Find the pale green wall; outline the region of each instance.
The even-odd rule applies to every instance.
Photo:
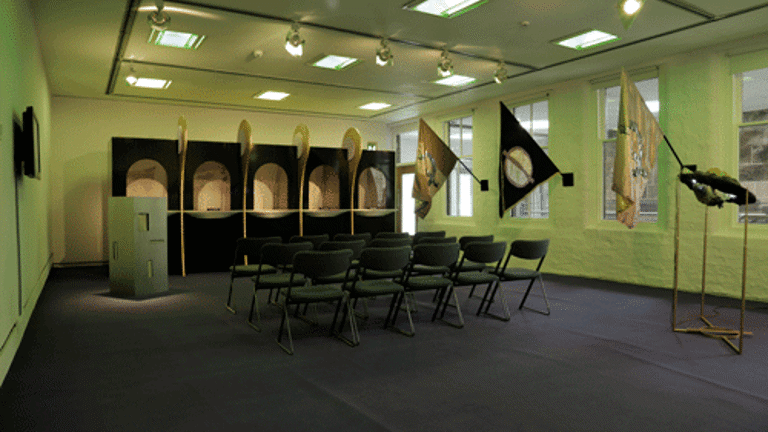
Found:
[[[0,364],[0,384],[4,379],[19,345],[50,268],[48,190],[50,179],[48,168],[49,159],[50,101],[48,86],[31,13],[26,1],[0,0]],[[29,105],[33,106],[40,125],[42,164],[42,180],[16,179],[13,166],[13,118],[21,119],[24,110]],[[19,237],[17,233],[16,199],[18,189]]]
[[[385,149],[390,143],[388,127],[380,123],[329,118],[155,104],[62,97],[52,97],[53,128],[51,176],[53,183],[51,196],[53,257],[55,263],[107,262],[105,221],[107,209],[106,202],[111,192],[111,137],[126,137],[176,139],[178,118],[183,115],[188,121],[189,140],[220,141],[236,142],[239,124],[245,118],[252,126],[254,143],[290,145],[295,127],[301,123],[307,124],[310,134],[310,145],[317,147],[340,147],[344,133],[352,126],[358,129],[365,145],[370,141],[379,143],[379,149]]]
[[[673,283],[674,218],[677,163],[664,143],[659,152],[660,213],[658,224],[641,224],[631,230],[618,222],[601,220],[602,181],[601,143],[598,138],[596,82],[620,71],[612,70],[602,76],[567,82],[462,107],[424,118],[434,130],[442,134],[444,121],[474,112],[474,172],[480,179],[490,179],[491,191],[482,193],[475,184],[474,218],[458,218],[445,216],[445,193],[442,189],[435,198],[431,212],[425,220],[419,222],[419,230],[445,229],[449,235],[473,235],[491,233],[504,240],[542,238],[551,238],[550,252],[542,269],[546,272],[671,288]],[[717,167],[738,176],[737,132],[732,120],[731,65],[745,63],[754,69],[768,66],[768,35],[732,44],[646,63],[624,66],[630,71],[658,67],[661,100],[660,123],[684,162],[696,164],[701,168]],[[546,220],[513,220],[507,214],[502,221],[498,217],[498,199],[499,99],[509,106],[545,97],[548,92],[550,123],[549,154],[562,172],[575,172],[575,187],[563,189],[559,175],[550,181],[550,218]],[[707,293],[741,297],[743,225],[736,223],[736,205],[710,211]],[[704,206],[698,203],[691,192],[683,187],[681,198],[681,290],[700,291]],[[767,271],[764,258],[768,253],[768,226],[750,225],[747,298],[768,301]],[[392,129],[395,133],[407,126],[398,125]]]

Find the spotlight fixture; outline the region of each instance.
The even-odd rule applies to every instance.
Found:
[[[376,64],[380,66],[385,66],[393,64],[393,55],[386,39],[382,39],[380,46],[376,51]]]
[[[643,7],[645,0],[620,0],[618,4],[620,18],[626,30],[631,26],[640,10]]]
[[[497,68],[494,73],[494,81],[498,84],[502,84],[508,77],[507,72],[503,65],[503,62],[499,62]]]
[[[452,61],[448,57],[448,52],[445,50],[443,50],[437,67],[438,75],[442,77],[450,77],[453,73],[453,68]]]
[[[150,13],[148,17],[148,22],[152,29],[159,32],[167,29],[170,23],[170,16],[163,10],[164,6],[162,0],[156,0],[157,10]]]
[[[299,33],[299,28],[298,24],[293,24],[291,28],[286,37],[286,41],[285,48],[292,56],[297,57],[301,57],[303,53],[303,45],[305,41],[302,39]]]

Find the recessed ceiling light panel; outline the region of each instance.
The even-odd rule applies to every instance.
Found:
[[[378,110],[386,108],[391,106],[391,104],[384,103],[378,102],[373,102],[359,107],[360,109],[371,110]]]
[[[446,18],[453,18],[463,14],[487,2],[489,0],[419,0],[408,3],[403,8]]]
[[[129,85],[134,87],[156,89],[167,89],[170,85],[172,81],[170,80],[157,79],[153,78],[137,77],[130,75],[126,79]]]
[[[274,91],[266,91],[253,97],[255,98],[265,100],[279,101],[284,99],[290,95],[289,93]]]
[[[452,75],[452,76],[434,81],[435,84],[457,87],[455,86],[461,86],[469,84],[475,82],[476,80],[475,78],[459,75]]]
[[[343,56],[333,55],[327,55],[313,63],[312,66],[326,69],[335,70],[342,70],[347,68],[355,64],[360,60],[357,59]]]
[[[579,50],[596,47],[605,44],[619,40],[617,36],[597,30],[589,30],[575,35],[553,41],[555,44],[572,49]]]
[[[158,31],[153,29],[148,42],[153,43],[156,45],[187,49],[197,49],[206,37],[189,33],[166,30]]]

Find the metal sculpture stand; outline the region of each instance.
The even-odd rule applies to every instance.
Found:
[[[739,329],[731,329],[713,325],[704,314],[706,278],[706,271],[708,220],[709,206],[705,206],[702,270],[701,301],[701,308],[697,318],[706,325],[702,327],[678,328],[677,315],[679,258],[680,216],[680,195],[681,183],[678,181],[676,196],[676,206],[674,267],[672,322],[673,331],[687,333],[698,333],[710,337],[720,339],[732,348],[737,354],[741,354],[743,349],[743,336],[753,334],[744,331],[746,287],[747,249],[748,215],[749,202],[747,198],[745,204],[744,241],[743,246],[742,281],[740,320]],[[738,338],[738,347],[729,339]]]

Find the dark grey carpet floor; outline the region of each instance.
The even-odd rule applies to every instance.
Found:
[[[57,269],[52,272],[0,393],[0,431],[408,431],[768,431],[768,315],[763,304],[750,304],[746,327],[755,334],[745,340],[743,355],[736,355],[723,342],[698,335],[674,333],[670,329],[671,291],[570,277],[548,276],[545,281],[552,306],[551,317],[516,308],[523,287],[506,283],[513,320],[505,322],[473,315],[479,301],[460,291],[467,325],[461,330],[430,320],[429,295],[418,297],[423,303],[415,316],[416,336],[411,338],[380,328],[389,301],[378,299],[371,304],[371,319],[360,322],[362,344],[353,349],[300,321],[293,320],[296,354],[288,357],[275,343],[279,310],[262,304],[264,332],[258,334],[245,324],[250,289],[245,279],[236,283],[237,316],[224,309],[228,278],[227,274],[194,274],[184,278],[172,276],[170,295],[137,301],[110,297],[105,269]],[[738,312],[735,301],[712,298],[707,312],[717,313],[716,323],[737,327]],[[682,296],[683,316],[697,312],[698,297]],[[319,307],[321,322],[329,322],[329,308]],[[530,297],[530,306],[542,305],[541,296]]]

